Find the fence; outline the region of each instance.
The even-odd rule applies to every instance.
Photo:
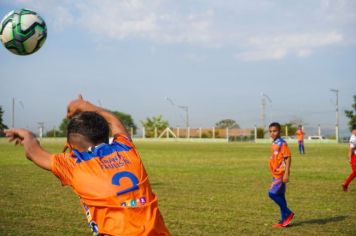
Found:
[[[129,129],[131,136],[136,139],[176,140],[187,140],[218,141],[243,141],[266,142],[270,142],[267,128],[261,132],[261,129],[256,127],[248,129],[227,128],[223,129],[219,129],[214,127],[210,128],[178,128],[180,127],[173,128],[146,130],[142,127],[135,130],[133,128]],[[315,143],[318,139],[327,142],[331,140],[336,141],[336,131],[335,127],[329,126],[319,126],[315,127],[311,126],[303,127],[306,134],[305,139],[306,141],[310,140]],[[295,129],[293,130],[283,129],[281,136],[293,142],[295,141]],[[347,142],[350,134],[346,127],[340,131],[340,137],[339,142]],[[42,137],[40,130],[39,132],[39,137]]]
[[[131,136],[135,138],[150,139],[186,139],[199,140],[197,139],[204,140],[215,140],[238,141],[253,141],[254,139],[253,129],[244,129],[230,128],[220,129],[212,127],[213,128],[182,128],[176,127],[178,128],[167,128],[163,130],[159,130],[156,128],[153,130],[146,130],[143,128],[136,130],[136,134],[133,134],[133,129],[131,129]]]
[[[180,140],[178,139],[187,140],[203,140],[208,141],[208,140],[242,141],[267,142],[270,142],[268,130],[264,130],[265,134],[263,138],[262,137],[258,138],[257,133],[257,127],[250,129],[243,129],[231,128],[219,129],[214,127],[210,128],[181,128],[178,127],[174,128],[167,128],[163,130],[160,130],[156,128],[153,130],[137,129],[135,135],[132,128],[130,131],[132,137],[144,139],[165,139]],[[303,127],[306,134],[305,139],[306,142],[336,142],[335,131],[335,127],[323,127],[319,126],[317,127]],[[295,134],[287,130],[286,130],[280,135],[289,140],[289,142],[296,142]],[[339,141],[342,142],[348,138],[344,135],[348,132],[344,130],[342,135]]]

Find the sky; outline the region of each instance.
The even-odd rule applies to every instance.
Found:
[[[15,98],[15,126],[36,130],[39,122],[44,122],[46,130],[58,127],[65,115],[67,104],[79,94],[96,105],[130,114],[138,127],[142,126],[140,121],[153,116],[162,115],[172,126],[184,127],[186,112],[178,106],[188,106],[189,122],[191,127],[211,127],[222,119],[232,118],[244,129],[262,125],[261,117],[263,93],[271,99],[266,102],[266,123],[277,121],[284,123],[294,119],[302,119],[306,126],[332,128],[335,124],[335,112],[336,94],[329,89],[339,89],[340,127],[345,134],[348,121],[343,111],[351,108],[356,89],[356,0],[302,0],[298,1],[256,0],[181,0],[177,1],[161,0],[76,0],[0,0],[0,18],[13,9],[28,8],[34,10],[47,22],[48,35],[45,44],[38,52],[28,56],[16,56],[0,46],[0,105],[5,112],[3,117],[6,125],[11,126],[12,114],[12,99]],[[174,107],[167,98],[174,102]]]

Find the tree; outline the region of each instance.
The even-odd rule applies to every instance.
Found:
[[[59,128],[60,132],[59,132],[58,136],[65,137],[67,136],[67,129],[69,121],[69,119],[65,118],[64,117],[61,123]]]
[[[154,137],[155,135],[155,130],[157,127],[157,134],[159,134],[165,130],[168,126],[169,128],[169,122],[165,120],[163,120],[162,115],[160,115],[150,118],[145,119],[147,120],[141,121],[141,122],[145,129],[145,136],[148,137]]]
[[[352,109],[350,110],[345,110],[345,114],[349,119],[348,125],[351,132],[352,130],[352,126],[355,125],[356,125],[356,95],[353,96],[354,100],[354,103],[352,105]]]
[[[299,125],[301,125],[301,123],[297,122],[293,123],[295,124],[291,123],[294,121],[290,121],[289,123],[281,124],[281,136],[287,135],[286,134],[286,128],[288,132],[288,136],[294,135],[296,132],[298,128],[296,127]]]
[[[224,119],[220,121],[215,124],[215,127],[218,128],[240,128],[240,127],[235,120],[229,119]]]
[[[3,137],[4,135],[4,134],[3,130],[8,128],[4,123],[3,125],[3,120],[2,118],[4,111],[3,112],[1,105],[0,107],[0,137]]]
[[[54,128],[54,129],[49,130],[46,134],[45,136],[48,137],[57,137],[62,136],[61,133],[61,131]]]
[[[131,115],[122,112],[116,111],[108,111],[110,112],[120,120],[128,131],[130,132],[131,127],[133,128],[133,132],[135,135],[137,128],[137,127],[134,123],[132,118]],[[59,129],[60,132],[57,134],[55,135],[67,137],[67,127],[70,119],[64,118],[61,123]]]
[[[136,134],[137,127],[134,122],[131,116],[131,115],[122,112],[116,111],[111,111],[111,113],[115,115],[123,124],[128,131],[129,133],[132,127],[133,130],[133,134]]]
[[[261,139],[262,137],[263,139],[267,131],[264,130],[264,128],[257,128],[257,138]],[[254,131],[251,131],[251,134],[254,135]]]

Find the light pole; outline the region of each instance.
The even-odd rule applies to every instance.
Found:
[[[336,101],[335,105],[336,111],[336,124],[335,131],[336,137],[336,141],[339,142],[339,109],[338,100],[339,90],[337,89],[330,89],[330,91],[335,93],[336,97]]]
[[[262,110],[261,115],[261,120],[263,127],[264,130],[266,127],[266,105],[267,105],[266,101],[268,101],[271,106],[272,101],[269,96],[265,94],[262,91],[261,94],[261,98],[262,96],[261,105]],[[270,118],[272,121],[272,114]]]
[[[38,122],[39,136],[40,139],[42,139],[44,130],[44,122]]]
[[[14,97],[12,99],[12,120],[11,127],[14,128],[15,126],[15,101],[16,101]],[[24,109],[24,106],[21,100],[18,100],[19,103],[22,108]]]
[[[189,110],[188,106],[176,106],[179,108],[185,111],[186,115],[186,128],[190,127],[189,126]]]
[[[177,107],[185,111],[186,115],[186,120],[185,118],[186,123],[186,127],[188,130],[189,126],[189,110],[188,106],[178,105],[175,104],[171,98],[167,97],[165,99],[173,106]]]

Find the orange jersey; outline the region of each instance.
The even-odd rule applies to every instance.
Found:
[[[152,192],[146,171],[133,143],[126,137],[117,135],[112,144],[101,144],[91,151],[85,152],[79,152],[75,150],[70,154],[66,153],[56,154],[52,155],[51,171],[59,178],[63,185],[69,185],[80,198],[90,226],[95,234],[114,235],[130,235],[134,236],[145,235],[170,235],[164,223],[163,218],[159,212],[157,199],[156,195]]]
[[[273,177],[276,178],[283,178],[283,176],[285,172],[285,159],[291,157],[291,153],[286,142],[282,138],[278,138],[272,143],[272,147],[271,149],[272,153],[269,162],[269,167]]]
[[[296,132],[297,140],[299,141],[303,141],[304,140],[304,136],[305,134],[303,130],[302,129],[298,129]]]

